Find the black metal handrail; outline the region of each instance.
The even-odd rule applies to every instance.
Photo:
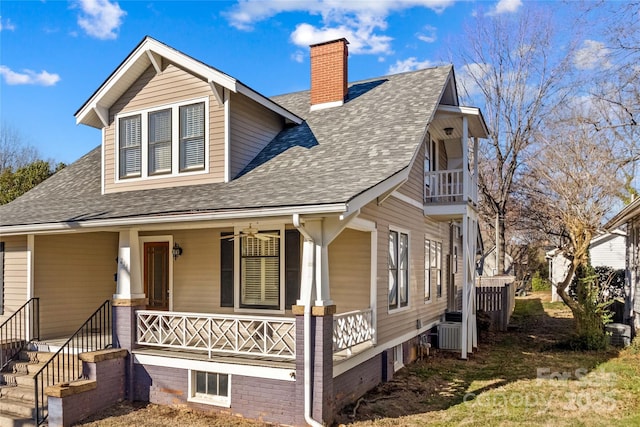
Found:
[[[77,357],[80,353],[98,350],[112,346],[111,323],[111,301],[107,300],[101,305],[34,376],[35,392],[35,418],[37,425],[43,423],[47,417],[44,401],[46,387],[61,383],[70,382],[82,378],[82,365]]]
[[[35,297],[30,299],[13,313],[11,316],[0,325],[0,370],[4,369],[9,363],[14,358],[23,350],[30,339],[39,339],[39,298]]]

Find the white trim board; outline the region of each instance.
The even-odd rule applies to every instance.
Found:
[[[422,328],[402,335],[384,343],[356,355],[336,365],[334,363],[333,372],[333,378],[335,378],[376,356],[386,350],[403,343],[429,330],[439,324],[440,320],[431,322]]]
[[[167,357],[143,354],[137,354],[133,352],[134,364],[163,367],[187,370],[194,370],[208,372],[214,372],[240,376],[271,379],[285,381],[295,381],[295,369],[279,368],[223,363],[211,361],[197,360]]]

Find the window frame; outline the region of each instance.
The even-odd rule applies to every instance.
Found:
[[[285,295],[286,291],[285,284],[285,243],[285,228],[284,224],[269,224],[265,223],[257,227],[254,223],[252,227],[263,233],[276,232],[281,236],[279,239],[279,299],[278,306],[270,306],[246,305],[241,303],[242,289],[241,255],[242,247],[239,239],[234,239],[234,312],[244,313],[265,314],[283,314],[286,312],[285,307]],[[242,230],[248,226],[248,224],[234,227],[234,234],[240,234]]]
[[[230,408],[231,404],[232,382],[232,374],[220,372],[214,372],[198,370],[193,369],[188,371],[188,401],[193,402]],[[218,394],[198,393],[197,390],[197,373],[205,373],[205,378],[209,375],[217,375],[218,377],[217,381],[219,386],[219,379],[221,375],[227,376],[227,395],[223,396]]]
[[[424,244],[424,271],[425,275],[424,280],[424,302],[427,303],[432,301],[431,270],[431,239],[425,235]]]
[[[117,178],[124,180],[129,180],[133,178],[138,178],[142,176],[143,164],[143,137],[144,133],[142,128],[143,126],[142,114],[138,113],[117,118],[117,129],[116,136],[117,140],[116,149],[116,153],[118,161],[116,172]],[[132,119],[136,119],[139,121],[138,125],[138,129],[140,133],[139,138],[139,143],[135,146],[128,146],[124,147],[119,143],[122,139],[121,131],[123,130],[122,123],[120,122],[132,120]],[[122,164],[121,160],[124,152],[134,151],[134,150],[138,152],[138,156],[140,159],[140,164],[137,171],[130,173],[123,172],[121,169]]]
[[[410,231],[408,230],[393,226],[389,226],[389,232],[387,238],[387,278],[388,282],[387,291],[387,301],[389,313],[407,310],[410,308],[410,282],[411,274],[410,267],[411,253],[410,248],[411,242]],[[403,305],[400,300],[401,295],[400,291],[399,274],[402,270],[400,267],[401,263],[400,256],[400,244],[402,236],[406,236],[406,269],[405,273],[406,277],[406,303]],[[390,253],[391,237],[394,232],[397,237],[395,248],[394,247],[397,263],[397,267],[392,269],[391,262]],[[395,278],[397,284],[396,289],[396,303],[391,305],[392,277],[392,270],[394,270],[396,271]]]
[[[147,157],[148,155],[147,164],[147,172],[148,176],[159,175],[166,175],[172,173],[173,165],[172,147],[173,143],[173,112],[171,108],[165,108],[165,109],[150,111],[147,114]],[[167,112],[165,111],[169,111],[171,119],[169,123],[169,132],[170,136],[169,140],[155,141],[151,142],[151,116],[155,114]],[[167,169],[160,169],[152,170],[152,162],[151,160],[152,146],[156,146],[162,144],[166,144],[168,141],[170,149],[169,152],[169,161],[171,166]]]
[[[205,96],[141,109],[123,112],[116,114],[114,120],[115,125],[114,140],[114,182],[119,183],[135,181],[174,178],[184,176],[203,174],[209,173],[210,157],[210,130],[209,97]],[[192,105],[203,103],[204,113],[204,167],[180,169],[180,107]],[[171,110],[171,170],[160,173],[150,171],[150,163],[149,159],[150,151],[149,127],[150,123],[149,118],[151,114],[163,111],[164,110]],[[141,141],[141,158],[140,173],[126,177],[120,174],[121,157],[120,152],[120,120],[132,117],[140,115]]]
[[[443,248],[442,241],[430,239],[431,243],[430,252],[430,279],[432,282],[435,281],[436,297],[438,299],[442,298],[443,279],[442,274],[442,260]]]

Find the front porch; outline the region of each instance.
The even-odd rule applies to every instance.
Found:
[[[223,363],[264,364],[268,366],[287,366],[291,364],[295,365],[296,353],[296,317],[274,317],[239,315],[225,315],[138,310],[136,314],[136,331],[135,352],[201,360],[209,360]],[[334,363],[341,362],[375,344],[375,332],[371,308],[332,315],[333,326],[332,347]]]

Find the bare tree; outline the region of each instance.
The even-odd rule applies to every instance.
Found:
[[[0,173],[6,169],[18,169],[36,161],[39,156],[36,148],[29,144],[17,129],[4,122],[0,126]]]
[[[521,177],[521,170],[528,160],[536,142],[536,135],[546,119],[568,97],[564,85],[570,69],[571,44],[565,43],[561,52],[556,42],[552,16],[544,12],[527,8],[515,17],[478,15],[475,19],[475,26],[466,30],[457,61],[462,63],[462,87],[472,102],[479,101],[489,125],[490,137],[482,142],[479,155],[480,167],[479,182],[482,199],[481,214],[487,222],[492,223],[497,218],[497,244],[500,253],[504,254],[506,246],[506,223],[516,183]]]
[[[553,232],[567,236],[563,250],[571,262],[565,280],[557,285],[557,292],[562,299],[571,309],[577,322],[578,334],[585,333],[591,325],[586,319],[593,319],[592,310],[569,296],[567,290],[576,271],[581,267],[588,266],[590,241],[606,216],[615,204],[620,186],[624,180],[620,167],[619,145],[583,122],[582,117],[589,116],[588,112],[574,110],[568,114],[547,123],[547,132],[540,138],[541,142],[537,154],[531,161],[533,167],[531,177],[528,183],[529,199],[535,202],[539,221],[558,227]]]

